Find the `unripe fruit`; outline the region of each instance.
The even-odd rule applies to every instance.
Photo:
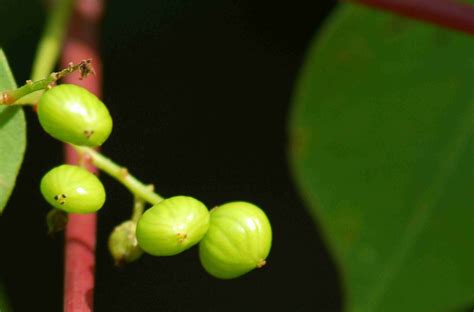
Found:
[[[46,200],[54,207],[70,213],[90,213],[95,212],[103,206],[106,197],[104,188],[101,182],[95,175],[80,167],[71,165],[61,165],[50,170],[42,179],[40,187],[41,192]]]
[[[266,259],[270,251],[272,239],[272,230],[268,219],[263,211],[255,205],[245,202],[232,202],[217,207],[211,210],[210,215],[210,225],[207,233],[201,241],[199,245],[200,261],[207,272],[215,277],[223,279],[229,279],[238,277],[256,268],[259,268],[266,264]]]
[[[191,247],[200,241],[207,231],[209,224],[209,213],[205,205],[199,201],[191,197],[183,196],[175,196],[162,201],[145,211],[138,223],[136,235],[140,246],[144,251],[152,255],[159,256],[168,256],[175,255]]]
[[[38,106],[38,116],[41,125],[46,132],[55,138],[64,142],[71,143],[76,145],[93,146],[100,146],[109,136],[112,129],[112,119],[106,106],[93,94],[81,87],[70,84],[63,84],[46,91],[41,97]]]
[[[109,237],[108,244],[109,250],[114,260],[116,265],[119,266],[132,262],[138,259],[143,253],[143,251],[138,244],[136,237],[136,223],[130,220],[128,220],[115,227],[110,236]]]

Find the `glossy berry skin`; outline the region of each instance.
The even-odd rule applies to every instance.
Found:
[[[230,279],[238,277],[256,268],[262,267],[266,263],[266,259],[270,251],[272,239],[272,230],[268,219],[263,211],[255,205],[245,202],[232,202],[217,207],[211,210],[210,215],[210,224],[208,232],[199,244],[199,251],[201,263],[207,272],[215,277],[222,279]]]
[[[162,201],[145,211],[138,223],[136,233],[138,242],[141,248],[147,253],[157,256],[171,256],[180,253],[198,243],[206,233],[209,226],[209,212],[205,205],[196,199],[185,196],[175,196]]]
[[[38,106],[38,115],[40,123],[44,130],[53,137],[64,142],[85,146],[100,146],[109,136],[112,129],[112,119],[106,106],[93,94],[81,87],[70,84],[63,84],[46,91],[41,97]]]
[[[106,196],[104,188],[101,182],[95,175],[80,167],[71,165],[61,165],[50,170],[42,179],[40,187],[42,193],[47,202],[55,208],[71,213],[90,213],[95,212],[101,208],[105,202]]]

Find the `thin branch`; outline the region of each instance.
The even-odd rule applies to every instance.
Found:
[[[161,196],[155,193],[153,185],[146,185],[140,181],[128,172],[127,168],[123,167],[91,148],[80,146],[71,145],[80,155],[88,157],[93,165],[118,181],[122,184],[133,194],[140,199],[142,199],[151,204],[155,204],[164,199]]]
[[[349,2],[358,3],[372,7],[393,12],[399,15],[428,22],[469,34],[474,36],[474,6],[469,4],[451,0],[345,0]]]
[[[51,73],[47,78],[35,81],[30,80],[24,85],[16,89],[3,91],[0,96],[0,105],[19,105],[34,104],[34,101],[30,103],[26,103],[18,101],[20,99],[28,95],[37,91],[44,90],[54,85],[59,80],[74,72],[79,71],[81,75],[81,79],[87,77],[89,74],[94,73],[91,63],[90,59],[84,60],[77,64],[71,64],[66,68],[58,72]]]

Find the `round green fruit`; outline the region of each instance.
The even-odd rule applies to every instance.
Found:
[[[138,242],[141,248],[146,252],[152,255],[159,256],[168,256],[175,255],[191,247],[199,242],[205,234],[209,226],[209,212],[205,205],[199,201],[191,197],[183,196],[175,196],[162,201],[145,211],[138,223],[136,233]]]
[[[88,146],[100,146],[109,136],[112,129],[112,119],[106,106],[93,94],[81,87],[70,84],[63,84],[46,91],[41,97],[38,106],[38,115],[40,123],[44,130],[53,137],[61,141],[77,145]]]
[[[80,167],[71,165],[61,165],[52,169],[42,178],[40,188],[43,195],[47,202],[51,204],[55,208],[63,210],[70,213],[90,213],[95,212],[103,206],[106,196],[104,188],[101,182],[95,175]]]
[[[271,247],[272,237],[272,232],[270,223],[264,212],[259,208],[251,203],[243,202],[232,202],[217,207],[211,210],[210,215],[210,225],[207,233],[201,241],[199,245],[199,251],[201,263],[207,272],[215,277],[223,279],[230,279],[238,277],[254,269],[264,266]]]

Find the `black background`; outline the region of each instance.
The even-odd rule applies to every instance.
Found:
[[[129,217],[133,200],[126,190],[108,177],[102,176],[109,194],[106,205],[99,213],[95,303],[95,311],[267,311],[341,311],[341,295],[337,274],[315,224],[306,211],[293,183],[286,156],[288,116],[292,92],[310,40],[334,5],[334,1],[283,2],[245,1],[108,1],[103,27],[101,52],[104,64],[104,101],[109,107],[114,120],[114,131],[102,150],[143,180],[154,183],[163,196],[190,195],[202,200],[208,207],[234,200],[244,200],[256,203],[266,211],[272,223],[275,241],[266,268],[232,281],[221,281],[208,276],[200,266],[196,247],[176,257],[157,258],[148,256],[122,269],[115,268],[106,248],[107,237],[114,226]],[[46,236],[44,218],[48,208],[39,191],[39,180],[48,169],[62,162],[62,145],[41,130],[34,114],[28,111],[28,148],[15,191],[0,222],[0,271],[15,311],[61,311],[62,305],[63,241],[61,237],[51,239]],[[9,17],[0,24],[4,30],[0,37],[18,82],[27,79],[44,20],[44,9],[39,1],[2,0],[1,10]]]

